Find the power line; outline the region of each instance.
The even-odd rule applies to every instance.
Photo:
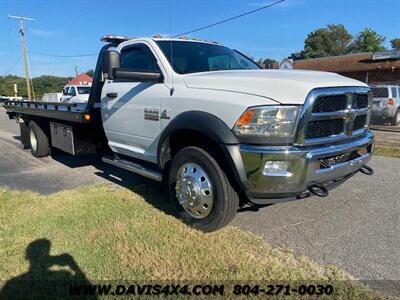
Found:
[[[83,12],[75,16],[71,17],[60,23],[53,26],[51,30],[58,30],[69,23],[74,20],[82,17],[92,11],[94,10],[91,6],[90,8]],[[39,52],[29,51],[29,54],[44,56],[51,57],[59,57],[68,58],[79,57],[96,56],[99,54],[97,53],[85,54],[79,55],[81,54],[75,55],[60,55],[43,53]],[[47,4],[48,0],[44,0],[41,5],[42,6],[45,4]]]
[[[4,76],[5,76],[21,61],[22,57],[22,54],[13,65],[12,63],[12,66],[10,67],[9,68],[4,74]]]
[[[13,46],[15,47],[10,47],[8,48],[12,50],[10,51],[7,52],[10,54],[10,55],[14,53],[16,52],[14,51],[16,51],[18,47],[20,47],[19,43],[18,43]]]
[[[71,17],[70,17],[61,23],[57,24],[54,26],[53,26],[52,30],[58,30],[66,25],[68,25],[72,21],[76,19],[80,18],[92,11],[93,11],[93,8],[91,6],[90,8],[83,12],[75,16]]]
[[[244,16],[252,14],[259,11],[270,7],[278,4],[285,1],[286,0],[281,0],[265,5],[257,9],[252,10],[230,18],[222,20],[212,24],[208,25],[192,30],[179,34],[173,36],[173,37],[177,37],[190,34],[196,32],[212,27],[225,23]]]
[[[33,51],[29,51],[29,54],[37,55],[41,56],[54,57],[60,57],[67,58],[80,57],[97,56],[98,54],[98,53],[80,54],[68,55],[64,55],[50,54],[38,52]]]

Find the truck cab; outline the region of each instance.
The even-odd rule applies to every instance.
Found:
[[[68,85],[64,87],[61,99],[61,102],[68,103],[87,103],[89,99],[89,96],[91,87],[87,85]]]

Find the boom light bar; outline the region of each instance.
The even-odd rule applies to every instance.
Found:
[[[100,38],[100,41],[108,43],[114,43],[118,44],[129,40],[134,39],[134,37],[131,37],[119,35],[104,35],[104,36]]]

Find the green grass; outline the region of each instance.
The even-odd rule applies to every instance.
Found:
[[[29,244],[28,253],[32,264],[46,266],[36,271],[38,275],[47,268],[57,271],[69,272],[68,268],[74,265],[73,260],[90,282],[119,279],[149,281],[183,280],[199,282],[230,282],[234,281],[259,283],[264,282],[330,283],[337,287],[335,298],[379,299],[384,297],[358,283],[349,275],[335,266],[317,264],[305,257],[297,257],[288,249],[273,249],[262,239],[254,235],[230,226],[216,232],[207,234],[191,229],[172,216],[163,211],[168,211],[168,204],[158,205],[160,199],[166,199],[162,193],[142,187],[137,188],[137,193],[109,185],[102,185],[69,190],[47,196],[43,196],[30,192],[23,192],[0,189],[0,283],[26,272],[30,267],[25,253]],[[31,243],[45,238],[51,242],[50,256],[42,249],[38,249],[44,242],[37,242],[34,248]]]
[[[391,157],[400,158],[400,149],[399,147],[383,146],[375,146],[375,150],[374,154],[380,156],[384,156]]]

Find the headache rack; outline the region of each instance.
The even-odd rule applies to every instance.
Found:
[[[296,140],[296,144],[301,145],[308,145],[327,144],[353,138],[363,134],[368,129],[372,100],[369,87],[339,87],[337,88],[319,88],[311,91],[307,98],[300,118]]]

